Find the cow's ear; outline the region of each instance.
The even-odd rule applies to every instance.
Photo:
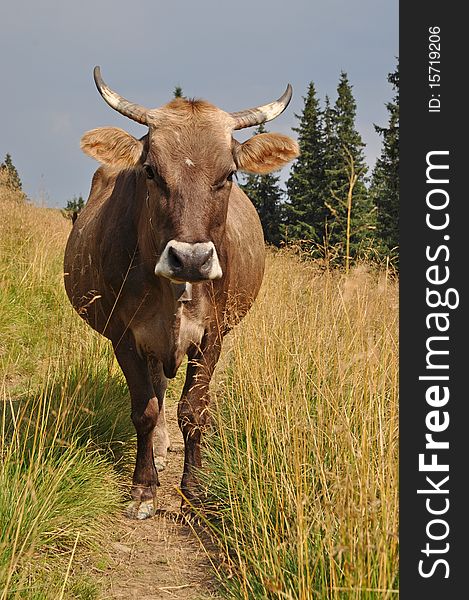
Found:
[[[80,146],[84,153],[99,161],[100,163],[121,169],[132,168],[141,162],[144,145],[142,141],[135,138],[123,130],[118,128],[104,127],[91,130],[87,132],[82,136]]]
[[[254,136],[241,144],[237,145],[236,152],[236,159],[239,170],[257,174],[267,174],[280,168],[299,155],[299,148],[297,142],[291,138],[285,135],[277,133],[263,133]]]

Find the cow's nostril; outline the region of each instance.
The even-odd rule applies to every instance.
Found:
[[[180,271],[183,267],[183,262],[181,258],[178,254],[178,251],[173,247],[169,247],[168,252],[168,261],[170,266],[173,271]]]
[[[202,257],[202,261],[201,268],[205,268],[210,267],[212,262],[213,256],[213,248],[210,248]]]

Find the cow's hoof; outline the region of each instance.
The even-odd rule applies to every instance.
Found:
[[[126,516],[131,519],[138,520],[142,520],[153,517],[155,513],[155,508],[154,503],[152,500],[140,502],[138,501],[132,501],[129,505],[126,510]]]
[[[161,456],[156,456],[154,461],[157,472],[159,472],[163,471],[166,467],[167,463],[167,459],[165,457]]]
[[[181,505],[181,509],[190,512],[195,509],[195,510],[199,509],[205,504],[206,496],[198,486],[194,486],[190,488],[182,488],[181,491],[182,498]]]

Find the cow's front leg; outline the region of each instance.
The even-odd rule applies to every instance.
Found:
[[[167,385],[167,379],[164,374],[161,362],[152,361],[150,365],[150,369],[153,383],[153,387],[157,397],[159,411],[156,426],[154,430],[153,441],[153,450],[157,472],[165,469],[167,462],[167,453],[170,446],[170,440],[165,417],[165,396]]]
[[[183,392],[178,407],[178,422],[183,435],[185,452],[184,459],[184,468],[181,486],[181,490],[185,498],[192,503],[200,501],[200,492],[197,475],[197,470],[201,468],[201,437],[209,421],[209,386],[212,375],[220,354],[221,346],[221,340],[219,336],[210,336],[206,334],[202,340],[201,347],[189,353],[189,359]]]
[[[159,413],[158,400],[155,394],[147,361],[137,354],[133,340],[130,334],[125,336],[114,347],[115,354],[124,374],[129,388],[131,399],[131,417],[137,433],[137,455],[131,491],[132,501],[127,514],[132,518],[143,519],[153,515],[156,498],[156,488],[159,484],[158,476],[153,457],[153,436]]]

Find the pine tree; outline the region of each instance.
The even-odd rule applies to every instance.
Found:
[[[173,97],[176,98],[184,98],[182,87],[178,85],[176,85],[173,92]]]
[[[68,200],[66,207],[62,211],[63,217],[71,219],[73,223],[76,219],[79,213],[85,205],[85,202],[81,195],[77,197],[75,195],[72,200]]]
[[[328,95],[326,94],[322,119],[322,124],[324,140],[323,156],[325,175],[326,177],[326,172],[331,170],[335,164],[335,154],[336,150],[335,146],[334,123],[333,109],[331,106],[330,100]]]
[[[387,127],[374,126],[377,133],[383,137],[383,143],[381,154],[377,161],[373,171],[370,192],[377,209],[377,237],[381,245],[382,250],[386,255],[391,256],[396,264],[399,250],[399,64],[397,64],[396,70],[388,75],[388,82],[393,86],[394,96],[391,102],[387,103],[389,118]]]
[[[334,131],[334,111],[328,95],[326,95],[322,116],[323,140],[323,158],[324,180],[323,186],[324,188],[322,200],[325,208],[323,243],[324,254],[329,254],[330,228],[334,221],[331,218],[329,206],[330,206],[332,184],[330,178],[337,166],[337,148],[336,137]]]
[[[368,246],[373,236],[374,218],[371,201],[365,184],[367,169],[363,152],[364,144],[355,126],[356,104],[346,72],[342,72],[337,89],[337,99],[333,108],[327,106],[324,114],[325,148],[324,158],[326,182],[327,232],[329,246],[346,262],[351,258],[356,258],[364,247]],[[347,256],[347,246],[349,251]]]
[[[6,186],[10,189],[14,191],[22,191],[22,183],[16,168],[12,162],[11,155],[7,153],[5,157],[4,161],[0,166],[0,172],[4,175],[4,179]]]
[[[271,173],[266,175],[249,174],[245,176],[245,183],[240,186],[250,199],[256,208],[260,218],[264,233],[264,237],[266,242],[273,245],[279,246],[282,238],[282,201],[283,193],[279,185],[280,177]],[[262,123],[255,132],[255,134],[266,133],[265,127]]]
[[[286,220],[286,239],[291,240],[306,240],[314,245],[323,243],[326,212],[324,201],[325,184],[324,167],[324,136],[321,120],[321,113],[313,81],[309,85],[307,96],[304,99],[304,108],[301,115],[295,115],[299,120],[299,126],[292,130],[298,133],[298,140],[300,151],[300,155],[293,165],[290,176],[287,182],[288,201],[285,206]]]

